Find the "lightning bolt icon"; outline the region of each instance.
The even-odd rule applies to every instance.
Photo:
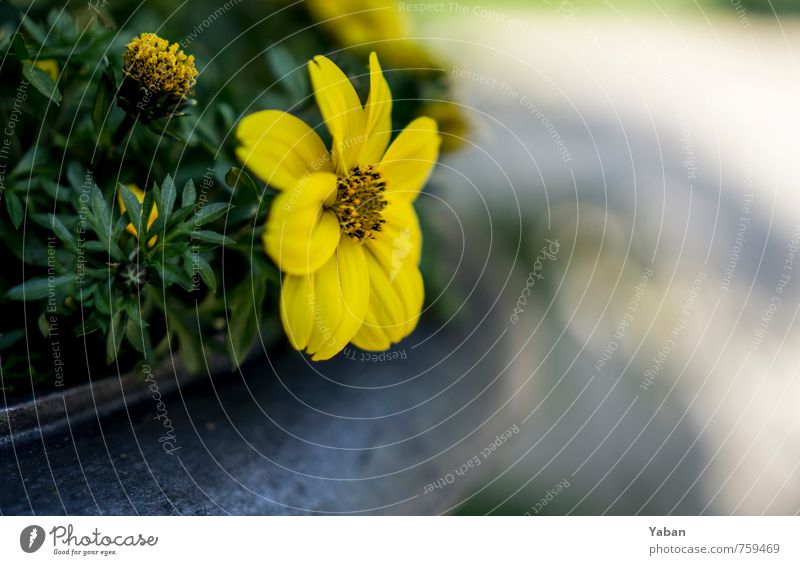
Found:
[[[29,544],[29,549],[31,548],[35,540],[37,539],[38,535],[38,528],[33,528],[30,533]]]

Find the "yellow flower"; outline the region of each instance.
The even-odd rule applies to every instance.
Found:
[[[135,196],[140,203],[143,202],[145,194],[136,184],[128,184],[127,187]],[[154,204],[151,211],[150,216],[148,220],[147,227],[149,229],[158,217],[157,205]],[[121,194],[118,190],[117,197],[119,206],[121,213],[126,213],[126,208]],[[138,234],[136,229],[132,223],[129,223],[126,228],[128,232],[138,239]],[[148,247],[153,247],[157,240],[158,236],[154,234],[148,242]]]
[[[306,0],[306,5],[313,19],[320,23],[342,45],[363,51],[375,49],[380,53],[382,59],[392,67],[402,68],[426,69],[434,65],[424,49],[409,38],[409,24],[394,0]]]
[[[198,73],[195,67],[193,55],[187,56],[179,47],[177,43],[172,44],[152,33],[143,33],[127,44],[124,56],[124,70],[125,76],[133,80],[141,87],[155,94],[169,94],[178,97],[182,97],[189,93],[194,85]]]
[[[268,110],[249,115],[239,123],[237,156],[251,171],[280,192],[272,204],[263,238],[264,249],[284,273],[281,295],[281,318],[291,345],[310,354],[313,360],[329,359],[350,343],[369,351],[383,351],[412,332],[418,321],[424,297],[423,281],[418,266],[421,249],[421,234],[413,203],[437,161],[440,142],[436,122],[426,117],[416,118],[390,144],[392,96],[374,52],[370,56],[370,93],[365,107],[346,76],[331,60],[319,55],[308,65],[316,100],[334,144],[330,154],[317,134],[301,120],[282,111]]]

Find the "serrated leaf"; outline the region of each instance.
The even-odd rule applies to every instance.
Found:
[[[13,300],[26,300],[24,301],[38,300],[47,297],[49,292],[57,290],[75,281],[74,275],[61,275],[50,278],[45,276],[34,278],[14,287],[7,292],[7,297]]]
[[[56,105],[60,105],[62,98],[61,94],[52,78],[48,74],[32,64],[30,61],[23,63],[23,76],[32,84],[34,88]]]

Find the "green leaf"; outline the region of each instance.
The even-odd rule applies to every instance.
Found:
[[[111,326],[109,329],[106,342],[106,357],[109,364],[113,362],[117,358],[125,332],[124,319],[122,309],[117,309],[111,319]]]
[[[61,94],[52,78],[48,74],[29,62],[23,63],[23,75],[34,87],[38,91],[56,105],[60,105],[62,98]]]
[[[229,245],[233,244],[233,239],[216,232],[208,230],[195,230],[191,232],[191,238],[198,241],[220,245]]]
[[[212,222],[226,214],[226,212],[232,208],[232,206],[226,203],[211,203],[197,209],[194,217],[190,223],[195,227],[202,226]]]
[[[21,284],[14,287],[7,292],[7,297],[13,300],[22,300],[29,301],[42,299],[48,297],[49,292],[53,292],[73,282],[76,278],[72,275],[59,275],[61,276],[48,277],[44,276],[31,279]]]
[[[167,286],[175,284],[186,290],[191,290],[193,283],[192,279],[187,275],[183,269],[170,263],[156,264],[156,270],[164,282]]]
[[[45,149],[42,145],[33,145],[20,159],[16,164],[11,174],[12,177],[28,177],[43,165],[47,159],[47,153]]]
[[[263,309],[263,304],[266,293],[266,283],[263,277],[248,277],[234,289],[228,305],[229,313],[229,325],[226,337],[226,345],[232,365],[237,368],[245,359],[259,331],[261,314]]]
[[[6,197],[6,207],[12,223],[16,229],[19,229],[23,222],[24,218],[24,208],[20,197],[14,192],[6,191],[5,195]]]
[[[114,287],[106,282],[102,283],[98,283],[94,293],[95,301],[95,307],[98,313],[102,314],[105,316],[109,316],[111,312],[111,302],[112,298],[111,294],[113,291]]]
[[[185,184],[183,188],[182,194],[181,207],[185,207],[194,205],[196,198],[196,190],[193,182],[190,178]]]
[[[66,173],[67,179],[70,185],[77,194],[81,193],[85,182],[87,181],[87,175],[86,171],[80,162],[75,160],[73,160],[68,163]]]
[[[26,15],[22,18],[21,24],[30,39],[40,45],[44,43],[46,35],[44,31],[39,24],[36,23],[33,19]]]
[[[13,54],[18,61],[24,61],[30,58],[29,56],[24,37],[21,33],[15,33],[12,37],[8,47],[8,51]]]
[[[193,285],[192,290],[197,290],[200,285],[196,284],[195,276],[199,276],[201,281],[213,292],[216,292],[217,286],[216,277],[211,266],[206,259],[196,251],[186,250],[183,255],[184,257],[184,267],[187,275],[191,277]]]
[[[20,328],[0,334],[0,350],[1,350],[12,345],[21,339],[25,336],[25,331]]]
[[[99,324],[97,320],[93,319],[89,319],[84,322],[75,326],[75,336],[80,337],[92,333],[101,329]]]
[[[120,192],[122,200],[124,204],[129,221],[136,229],[138,234],[142,233],[140,228],[142,224],[142,205],[139,201],[134,193],[126,186],[122,184],[119,184],[118,189]]]
[[[298,62],[289,50],[279,45],[273,45],[265,53],[267,61],[275,78],[291,98],[295,100],[301,100],[307,97],[310,91],[307,73],[305,69],[305,65]]]
[[[142,319],[137,306],[131,303],[126,309],[128,317],[125,332],[127,340],[135,349],[144,355],[145,359],[152,358],[151,352],[152,348],[148,329],[147,331],[148,324]]]
[[[173,315],[169,315],[170,323],[170,328],[176,332],[179,342],[179,353],[182,361],[189,373],[198,374],[202,372],[205,368],[205,361],[201,329],[198,327],[195,309],[190,309],[188,313],[187,319]]]
[[[111,78],[108,73],[104,71],[99,77],[94,98],[91,117],[98,138],[102,138],[104,133],[107,128],[110,114],[116,89]]]
[[[160,188],[160,199],[158,203],[158,211],[160,217],[162,214],[167,222],[172,212],[177,196],[177,188],[172,177],[168,174]]]
[[[100,189],[95,185],[91,190],[91,209],[94,222],[92,222],[93,226],[98,237],[107,249],[111,241],[111,211]]]
[[[178,225],[185,220],[194,213],[194,206],[186,206],[179,209],[173,213],[170,219],[170,224],[174,226],[174,225]],[[185,229],[185,223],[181,228],[184,233],[185,233],[191,230]]]
[[[72,232],[66,228],[59,218],[52,214],[48,214],[50,227],[53,229],[54,234],[63,242],[64,242],[71,251],[77,255],[80,253]]]
[[[41,186],[46,193],[55,200],[63,202],[70,200],[70,189],[67,187],[59,185],[58,183],[47,177],[41,177],[39,180]]]
[[[155,196],[153,190],[146,192],[142,203],[141,214],[138,224],[136,224],[140,247],[143,253],[147,253],[147,245],[151,237],[150,231],[147,226],[152,211],[155,203]]]

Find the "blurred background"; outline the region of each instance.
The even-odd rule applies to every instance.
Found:
[[[451,75],[474,129],[465,149],[438,170],[449,201],[472,200],[461,222],[481,227],[493,256],[508,256],[483,273],[499,300],[486,311],[507,319],[502,343],[509,363],[501,369],[508,397],[490,426],[499,433],[515,422],[522,430],[494,460],[492,479],[479,485],[458,511],[476,513],[588,514],[796,514],[800,509],[797,348],[798,278],[796,253],[800,229],[798,141],[798,6],[796,2],[646,2],[556,1],[461,4],[416,18],[423,41],[452,60]],[[541,252],[551,240],[561,244],[555,261]]]
[[[336,2],[342,21],[368,10],[392,10],[403,26],[342,26],[329,29],[334,45],[349,30],[352,52],[374,49],[400,66],[435,69],[443,87],[433,91],[395,91],[396,104],[422,101],[443,126],[447,151],[417,206],[424,226],[427,305],[420,330],[396,348],[394,358],[364,358],[361,351],[318,366],[287,350],[263,350],[237,374],[209,377],[173,396],[169,405],[184,451],[171,460],[160,452],[150,406],[126,409],[125,413],[7,453],[6,465],[18,481],[0,493],[2,512],[276,513],[627,514],[797,514],[800,510],[800,383],[798,362],[800,294],[800,143],[800,67],[800,4],[793,0],[579,0],[392,2]],[[226,53],[238,57],[239,33],[246,28],[254,54],[270,45],[257,43],[264,16],[289,4],[241,1],[191,44],[203,73],[227,73]],[[126,3],[107,3],[129,35],[160,25],[172,40],[192,32],[219,5],[209,0],[185,6],[153,1],[140,13]],[[281,104],[268,94],[230,101],[239,113]],[[98,466],[73,483],[57,467]],[[235,78],[262,85],[257,65]],[[327,53],[331,46],[302,46]]]

